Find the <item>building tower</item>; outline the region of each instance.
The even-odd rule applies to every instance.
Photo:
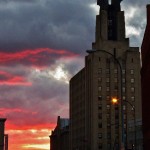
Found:
[[[110,5],[107,0],[98,0],[97,3],[100,7],[99,15],[96,16],[96,26],[95,41],[92,45],[93,49],[87,51],[88,54],[85,58],[85,67],[76,74],[70,81],[70,150],[111,150],[121,148],[122,134],[122,125],[124,132],[123,136],[125,147],[130,148],[134,146],[139,148],[141,140],[139,135],[141,131],[139,127],[137,133],[137,126],[141,126],[141,97],[140,74],[140,57],[139,48],[129,46],[129,39],[125,37],[125,21],[124,12],[122,11],[120,6],[121,0],[112,0]],[[112,97],[116,97],[118,101],[114,106],[111,101]],[[121,69],[119,68],[119,64],[121,65]]]
[[[150,95],[149,87],[150,83],[150,51],[150,4],[148,5],[147,6],[147,24],[143,41],[141,49],[142,57],[142,67],[141,71],[142,91],[142,107],[143,127],[143,138],[144,150],[149,150],[150,136],[150,120],[148,116],[149,113],[150,115],[150,108],[149,110],[150,103],[149,99]]]
[[[4,135],[5,127],[5,123],[6,119],[4,118],[0,118],[0,150],[4,150],[4,139],[5,133]]]

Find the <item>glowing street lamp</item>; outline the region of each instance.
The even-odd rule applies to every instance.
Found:
[[[114,97],[113,97],[111,101],[112,101],[113,104],[118,104],[118,99]]]

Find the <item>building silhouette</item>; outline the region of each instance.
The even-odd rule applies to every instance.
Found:
[[[5,124],[6,118],[0,118],[0,150],[4,150],[5,142]]]
[[[50,150],[69,150],[69,143],[68,145],[69,141],[69,119],[62,118],[61,119],[59,115],[57,121],[57,125],[56,127],[50,136]]]
[[[142,150],[142,144],[141,123],[142,119],[141,106],[141,85],[140,68],[141,70],[140,61],[140,53],[138,47],[129,47],[129,39],[125,35],[125,21],[124,12],[122,11],[120,6],[121,0],[112,0],[110,5],[107,0],[98,0],[97,3],[100,7],[99,15],[96,16],[96,24],[95,41],[92,45],[92,50],[87,50],[87,55],[85,58],[85,67],[79,71],[76,75],[71,78],[70,83],[70,150],[118,150],[121,146],[123,135],[124,145],[127,149],[133,149],[135,146],[137,150]],[[114,96],[117,100],[117,103],[113,105],[111,101]],[[124,131],[122,135],[122,130]]]
[[[149,86],[150,84],[150,5],[147,5],[147,24],[143,41],[141,49],[142,57],[142,67],[141,71],[142,91],[142,107],[143,113],[142,111],[143,117],[143,138],[144,136],[143,142],[144,146],[144,150],[149,150],[150,140],[150,120],[148,116],[149,113],[150,115],[150,108],[149,110],[150,102],[149,100],[150,96]]]

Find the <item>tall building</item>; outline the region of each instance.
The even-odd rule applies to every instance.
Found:
[[[64,118],[60,118],[60,117],[59,115],[57,121],[57,125],[56,127],[50,136],[50,150],[69,150],[69,144],[68,146],[69,140],[69,119]]]
[[[120,6],[121,0],[111,0],[111,4],[109,4],[108,0],[98,0],[97,3],[100,7],[99,15],[96,16],[96,26],[95,41],[92,45],[92,50],[87,51],[88,54],[85,58],[85,67],[76,74],[70,81],[70,150],[107,150],[120,149],[122,141],[127,149],[131,149],[135,146],[137,150],[142,150],[141,123],[142,119],[141,110],[141,91],[140,68],[141,70],[139,48],[129,46],[129,39],[125,35],[125,21],[124,12],[122,11]],[[113,105],[111,101],[113,97],[117,99],[117,103]]]
[[[149,99],[150,95],[149,87],[150,83],[150,5],[147,5],[147,24],[143,41],[141,49],[142,57],[142,67],[141,71],[142,91],[142,101],[143,121],[143,138],[144,136],[143,142],[144,146],[144,150],[149,150],[150,140],[150,120],[148,116],[149,113],[150,115],[150,107],[149,109],[150,103]]]

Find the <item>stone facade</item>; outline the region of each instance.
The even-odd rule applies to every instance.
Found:
[[[123,111],[124,141],[125,145],[128,149],[135,146],[141,150],[143,148],[139,148],[143,144],[136,141],[138,141],[136,133],[139,119],[142,122],[141,105],[141,93],[140,70],[141,69],[140,62],[140,55],[139,48],[129,46],[129,39],[125,37],[125,31],[124,12],[120,10],[120,2],[113,0],[110,5],[105,1],[101,0],[97,2],[101,7],[99,15],[97,15],[96,20],[96,32],[95,41],[92,45],[94,49],[86,51],[88,54],[85,58],[85,67],[73,77],[70,81],[70,150],[108,150],[117,149],[121,147],[122,137],[122,113]],[[118,100],[118,104],[113,105],[111,101],[112,97],[116,97]],[[132,128],[131,122],[135,122]],[[135,134],[132,136],[131,132]]]

